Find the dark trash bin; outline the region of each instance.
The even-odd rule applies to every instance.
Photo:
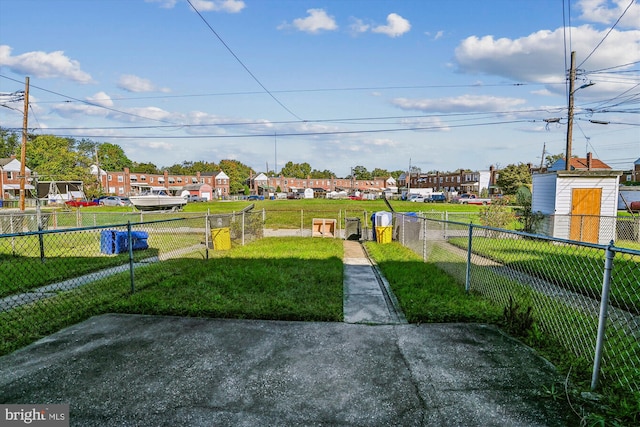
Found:
[[[360,218],[345,218],[345,240],[360,240],[361,236],[361,231]]]

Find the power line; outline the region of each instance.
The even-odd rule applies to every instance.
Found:
[[[633,4],[636,0],[631,0],[629,4],[620,16],[613,25],[608,31],[602,39],[594,48],[591,52],[576,68],[580,68],[593,54],[602,44],[609,35],[620,21],[622,18]]]
[[[519,123],[533,123],[537,120],[510,120],[508,121],[493,122],[470,124],[423,126],[382,129],[362,130],[328,131],[304,132],[294,132],[282,133],[278,132],[278,137],[295,136],[312,136],[331,135],[354,134],[366,134],[392,132],[417,131],[423,131],[456,128],[497,125]],[[217,134],[211,135],[161,136],[165,139],[203,139],[207,138],[211,139],[242,138],[273,137],[273,132],[268,133],[252,134],[222,135]],[[109,135],[108,139],[155,139],[160,138],[157,136],[117,136]],[[81,135],[86,138],[104,138],[104,135]],[[75,137],[75,135],[67,134],[61,134],[60,137]]]
[[[211,31],[231,54],[237,61],[245,70],[271,98],[277,102],[282,108],[291,114],[291,115],[300,120],[303,120],[282,103],[275,95],[264,86],[261,82],[249,69],[226,43],[221,37],[213,28],[196,8],[192,3],[191,0],[186,0],[189,4]]]
[[[43,91],[49,93],[54,94],[61,97],[66,98],[91,106],[104,109],[110,111],[125,115],[152,121],[157,121],[159,122],[173,124],[173,126],[181,126],[180,124],[176,124],[165,120],[146,117],[140,115],[119,110],[102,105],[79,99],[37,86],[33,85],[30,85],[31,88],[35,88]],[[16,82],[20,81],[13,79],[9,77],[0,75],[0,77]]]

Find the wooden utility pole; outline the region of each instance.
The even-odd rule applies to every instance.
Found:
[[[20,194],[19,207],[21,211],[25,211],[25,195],[26,173],[26,150],[27,134],[28,118],[29,96],[29,77],[25,77],[25,82],[24,107],[23,119],[22,142],[21,146],[20,169]]]
[[[576,52],[572,50],[571,54],[571,58],[569,76],[569,89],[568,112],[567,135],[566,146],[566,150],[565,157],[566,155],[565,169],[570,171],[570,161],[572,149],[572,137],[574,109],[574,88],[575,84],[576,72],[575,56]]]

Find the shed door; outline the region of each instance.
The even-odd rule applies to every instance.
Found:
[[[602,188],[574,188],[572,191],[572,205],[571,216],[570,239],[593,243],[599,243],[599,232],[601,208],[601,202]]]

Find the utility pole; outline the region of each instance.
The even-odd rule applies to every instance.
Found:
[[[576,52],[572,50],[571,54],[571,58],[569,76],[569,89],[568,112],[567,135],[566,145],[566,149],[565,158],[566,156],[565,168],[567,171],[570,170],[570,162],[572,146],[573,114],[574,116],[574,88],[575,84],[576,72],[575,56]]]
[[[28,118],[29,96],[29,77],[25,77],[25,84],[24,107],[21,151],[20,182],[20,194],[19,207],[21,211],[25,211],[25,193],[26,173],[26,169],[25,165],[26,161],[26,150],[27,134]]]
[[[543,143],[543,148],[542,153],[540,165],[540,172],[542,172],[542,170],[544,163],[544,158],[546,151],[546,142]]]

